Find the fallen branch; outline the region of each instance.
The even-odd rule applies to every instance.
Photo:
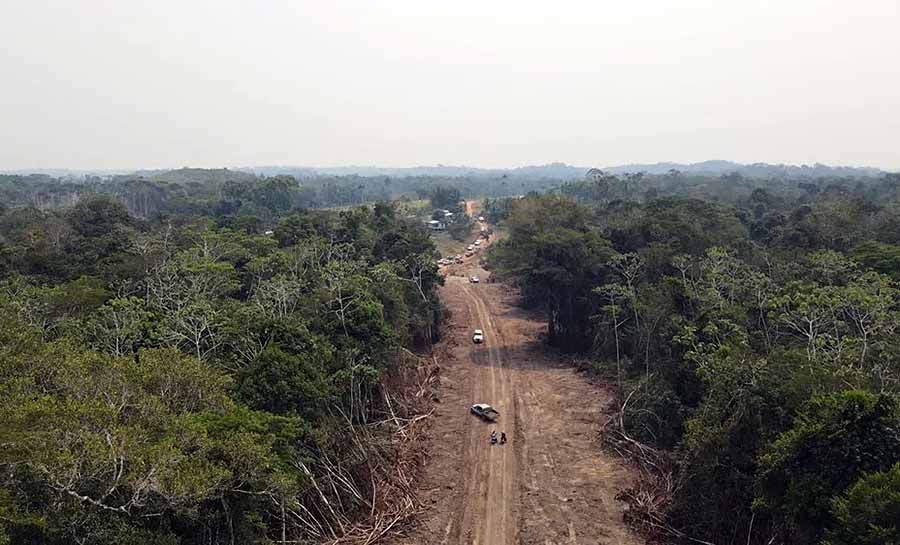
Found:
[[[665,513],[678,487],[675,477],[674,464],[668,455],[629,436],[625,429],[624,416],[630,401],[636,390],[632,390],[626,397],[621,406],[607,420],[601,428],[601,439],[604,445],[622,458],[638,468],[639,476],[634,486],[619,493],[615,499],[625,502],[629,507],[625,517],[628,523],[647,534],[658,537],[665,536],[711,545],[706,542],[687,536],[667,523]]]
[[[402,364],[388,376],[382,378],[383,415],[370,423],[358,424],[339,406],[333,407],[346,423],[351,452],[347,459],[364,461],[362,478],[358,466],[355,474],[323,455],[316,467],[317,474],[315,478],[308,467],[304,471],[311,480],[310,499],[314,500],[319,515],[315,516],[303,505],[288,510],[307,531],[307,535],[316,541],[333,545],[373,545],[387,539],[395,539],[402,536],[409,523],[422,509],[414,483],[425,449],[427,422],[434,412],[431,403],[439,382],[436,358],[425,359],[405,349],[400,356],[407,355],[414,364]],[[351,515],[358,517],[360,512],[351,513],[340,501],[342,494],[364,510],[366,517],[351,524]]]

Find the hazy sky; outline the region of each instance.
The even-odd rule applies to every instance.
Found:
[[[629,162],[694,161],[715,158],[751,162],[825,163],[900,168],[900,0],[693,0],[585,1],[316,1],[0,0],[0,169],[65,167],[76,168],[375,164],[385,166],[456,164],[506,166],[562,161],[583,166],[605,166]]]

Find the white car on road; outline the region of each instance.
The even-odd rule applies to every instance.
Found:
[[[482,330],[480,329],[475,329],[473,334],[473,338],[472,338],[474,343],[477,344],[483,343],[484,339],[484,334]]]

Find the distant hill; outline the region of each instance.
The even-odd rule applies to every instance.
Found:
[[[649,174],[664,174],[674,169],[686,174],[717,175],[732,173],[736,172],[748,177],[785,178],[812,177],[875,177],[883,175],[885,171],[876,168],[832,166],[817,163],[813,165],[794,165],[759,163],[745,164],[722,160],[712,160],[703,162],[687,164],[666,162],[649,164],[633,164],[610,167],[602,170],[612,174],[620,174],[642,172]]]
[[[464,166],[449,166],[445,165],[405,167],[350,166],[332,167],[307,167],[273,166],[244,167],[237,170],[269,176],[285,174],[300,177],[321,175],[330,176],[342,176],[355,175],[367,177],[387,176],[392,177],[443,177],[496,178],[504,176],[538,179],[569,179],[582,177],[588,169],[559,163],[545,165],[492,169]]]
[[[55,178],[71,178],[80,179],[89,176],[109,176],[130,174],[134,173],[134,169],[96,169],[92,170],[78,169],[50,168],[37,168],[33,169],[0,169],[0,174],[24,176],[31,175],[43,175]]]
[[[226,168],[218,169],[184,168],[165,171],[139,171],[136,173],[155,181],[169,183],[222,183],[228,181],[252,181],[255,177],[250,173],[237,170],[231,170]]]
[[[491,169],[463,166],[450,166],[444,165],[392,168],[372,166],[313,167],[250,167],[238,169],[243,171],[270,176],[280,174],[286,174],[299,177],[320,176],[342,176],[355,175],[367,177],[415,177],[420,176],[443,177],[492,178],[506,176],[512,178],[567,180],[580,178],[590,169],[561,163],[552,163],[544,165]],[[648,164],[631,164],[607,167],[600,169],[611,174],[621,174],[642,172],[653,175],[666,174],[672,169],[687,174],[717,176],[736,172],[747,177],[788,178],[813,177],[879,177],[886,172],[877,168],[832,166],[822,164],[802,165],[769,164],[765,163],[745,164],[722,160],[712,160],[690,164],[667,162]]]
[[[105,176],[131,174],[166,182],[202,181],[213,178],[220,180],[240,180],[252,175],[274,176],[287,175],[299,178],[308,178],[322,176],[407,177],[470,178],[500,178],[504,177],[537,180],[557,180],[564,181],[582,178],[589,168],[557,163],[509,168],[486,168],[446,165],[403,167],[354,166],[326,167],[284,166],[258,166],[234,168],[209,169],[193,168],[146,170],[88,170],[42,169],[6,171],[0,169],[0,174],[42,174],[63,178],[82,178],[88,175]],[[887,172],[877,168],[861,167],[831,166],[817,163],[812,165],[794,165],[759,163],[744,164],[723,160],[710,160],[691,164],[668,162],[618,165],[600,168],[611,175],[642,172],[652,175],[666,174],[671,170],[677,170],[685,174],[716,176],[735,172],[747,177],[764,178],[865,177],[878,177]]]

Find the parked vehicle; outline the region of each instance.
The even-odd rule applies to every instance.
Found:
[[[471,276],[470,278],[470,282],[473,283],[479,283],[480,281],[480,280],[478,276]]]
[[[483,343],[484,339],[484,334],[482,330],[480,329],[475,329],[473,335],[473,341],[475,344],[479,344]]]
[[[499,416],[499,412],[489,405],[480,403],[472,405],[470,412],[474,415],[488,422],[494,422]]]

